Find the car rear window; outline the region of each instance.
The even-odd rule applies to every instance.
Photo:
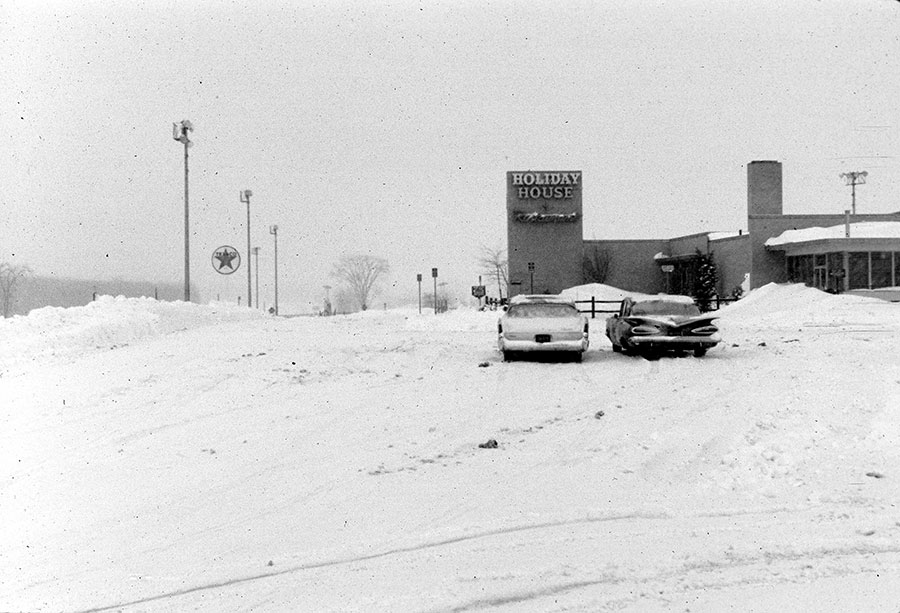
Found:
[[[638,316],[657,315],[696,316],[701,314],[699,309],[695,304],[686,302],[658,301],[659,300],[635,303],[630,314]]]
[[[574,306],[566,304],[555,304],[546,303],[542,304],[524,304],[514,305],[510,307],[507,313],[508,317],[523,318],[541,317],[545,318],[562,317],[570,317],[579,315],[577,310]]]

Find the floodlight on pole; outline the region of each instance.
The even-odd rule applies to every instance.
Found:
[[[251,190],[243,190],[240,194],[240,201],[247,204],[247,255],[248,259],[247,276],[247,294],[248,298],[247,303],[248,308],[252,306],[251,283],[251,268],[249,265],[249,261],[251,252],[250,225],[250,199],[253,194]]]
[[[183,120],[178,123],[173,123],[173,139],[184,144],[184,302],[190,302],[190,270],[189,247],[189,182],[188,149],[193,145],[189,138],[188,133],[193,131],[192,123],[188,120]]]
[[[852,214],[856,215],[856,202],[855,189],[856,185],[866,184],[867,171],[853,171],[851,172],[841,173],[841,177],[845,180],[845,184],[851,186],[852,202]]]
[[[276,317],[279,313],[278,288],[278,229],[278,225],[272,225],[269,230],[274,238],[274,273],[275,277],[274,281],[275,297],[275,303],[274,308]]]

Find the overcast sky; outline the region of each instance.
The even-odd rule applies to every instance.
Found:
[[[29,265],[39,275],[183,282],[183,148],[172,139],[172,123],[189,118],[195,127],[190,155],[191,277],[203,299],[233,299],[246,293],[246,270],[225,278],[212,269],[211,254],[221,244],[246,250],[246,211],[238,192],[251,188],[251,241],[260,247],[260,287],[264,302],[272,303],[272,224],[279,224],[280,299],[283,303],[320,302],[332,266],[341,254],[365,253],[386,258],[393,267],[386,299],[415,301],[415,274],[438,266],[442,278],[463,295],[477,280],[480,247],[505,248],[505,174],[507,170],[583,170],[585,238],[664,238],[704,231],[746,228],[746,163],[764,159],[784,162],[785,212],[834,214],[850,207],[850,192],[838,175],[849,170],[868,170],[868,184],[857,189],[859,213],[900,211],[900,3],[894,0],[610,2],[192,2],[0,2],[0,49],[2,61],[0,260]]]

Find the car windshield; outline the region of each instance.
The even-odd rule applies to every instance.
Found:
[[[693,303],[656,300],[635,303],[631,311],[631,315],[639,316],[658,315],[691,316],[697,316],[701,314],[699,308]]]
[[[509,308],[507,315],[514,318],[560,318],[577,316],[579,311],[573,306],[568,304],[564,304],[542,303],[544,304],[524,304],[514,305]]]

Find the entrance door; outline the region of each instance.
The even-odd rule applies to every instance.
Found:
[[[827,259],[825,254],[818,254],[814,256],[813,285],[814,287],[825,291],[828,287]]]

